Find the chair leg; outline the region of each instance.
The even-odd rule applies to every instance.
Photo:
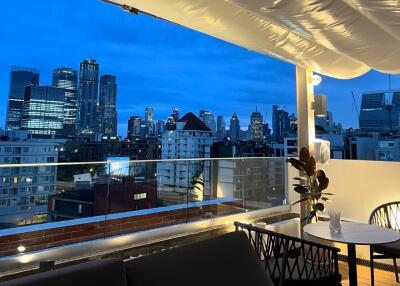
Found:
[[[373,254],[373,250],[371,246],[370,249],[370,268],[371,282],[371,286],[374,286],[374,267]]]
[[[399,280],[399,272],[396,260],[396,258],[393,258],[394,269],[395,269],[396,280],[399,284],[400,281]]]

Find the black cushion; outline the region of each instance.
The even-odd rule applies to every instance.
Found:
[[[32,275],[8,281],[1,285],[6,286],[81,286],[93,285],[98,286],[126,286],[126,278],[124,265],[122,260],[116,259],[104,259],[100,260],[92,261],[72,266]]]
[[[322,285],[326,286],[335,285],[340,285],[341,278],[340,274],[336,277],[332,272],[332,275],[320,275],[319,271],[323,272],[323,270],[326,266],[325,272],[329,273],[328,267],[321,263],[319,267],[310,262],[304,260],[300,257],[296,258],[288,258],[288,265],[286,266],[285,277],[285,286],[299,285],[316,286]],[[282,268],[283,258],[278,258],[278,262],[277,260],[272,258],[268,260],[268,264],[273,276],[271,277],[275,284],[278,285],[280,278],[280,274],[277,270]],[[278,263],[280,268],[276,268],[275,263]],[[309,273],[308,278],[306,273]]]
[[[254,250],[250,244],[246,235],[240,231],[226,234],[213,238],[188,245],[170,249],[153,254],[133,259],[125,262],[127,275],[127,283],[131,286],[137,285],[144,286],[163,286],[168,285],[181,286],[185,286],[189,285],[194,286],[215,285],[244,286],[244,285],[261,286],[273,285],[267,276]]]
[[[373,248],[374,251],[379,253],[381,254],[390,255],[388,256],[392,255],[395,257],[400,257],[400,240],[397,241],[392,243],[374,245]]]

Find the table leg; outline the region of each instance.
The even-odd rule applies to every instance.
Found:
[[[356,248],[355,244],[348,244],[348,260],[349,280],[349,285],[352,286],[356,286],[358,285],[357,280],[357,271],[356,252]]]

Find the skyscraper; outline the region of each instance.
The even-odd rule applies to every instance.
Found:
[[[216,125],[215,119],[213,114],[210,112],[206,110],[200,110],[200,119],[209,127],[211,131],[215,134],[217,130]]]
[[[290,121],[288,112],[287,112],[282,109],[281,109],[276,105],[272,106],[273,111],[272,118],[273,138],[276,142],[283,143],[284,137],[285,137],[289,134],[290,130]]]
[[[148,106],[148,107],[145,108],[145,121],[153,121],[154,111],[154,109],[153,108]]]
[[[157,136],[162,136],[165,130],[165,122],[162,120],[157,120],[156,128],[156,132]]]
[[[131,116],[128,121],[128,128],[127,137],[131,140],[133,140],[141,137],[141,117],[139,116]]]
[[[370,93],[368,92],[364,93],[362,97],[361,108],[359,117],[359,121],[360,129],[368,131],[383,132],[391,132],[400,131],[400,92],[374,92]],[[392,101],[390,105],[387,99],[392,95]]]
[[[116,106],[117,88],[116,77],[113,75],[104,75],[100,77],[100,91],[99,95],[98,116],[98,131],[104,135],[109,136],[117,136],[117,113]]]
[[[31,85],[39,85],[39,71],[35,69],[23,67],[11,66],[10,76],[9,91],[7,108],[6,123],[6,129],[11,130],[16,130],[21,129],[22,121],[22,111],[25,91],[25,87]]]
[[[64,123],[64,138],[72,138],[76,136],[77,112],[77,83],[78,85],[77,71],[73,69],[64,67],[62,68],[58,68],[53,71],[52,84],[53,87],[62,88],[64,89],[65,95],[64,114],[65,112]]]
[[[174,121],[175,122],[177,122],[178,121],[180,116],[179,111],[180,110],[176,107],[174,107],[171,115],[173,117]]]
[[[263,138],[263,117],[261,113],[256,110],[256,111],[251,114],[250,119],[250,127],[249,125],[250,131],[250,138],[253,140],[262,140]]]
[[[217,132],[216,136],[218,140],[221,140],[226,137],[226,128],[225,121],[223,116],[218,116],[217,119]]]
[[[170,115],[167,119],[166,125],[165,126],[165,130],[173,130],[175,126],[175,122],[173,117],[171,116]]]
[[[78,130],[78,134],[82,136],[93,136],[97,129],[97,104],[99,76],[99,66],[94,59],[87,59],[82,61],[80,65],[79,83],[78,104],[78,125],[77,123]]]
[[[25,93],[23,105],[22,120],[22,124],[21,129],[25,130],[34,137],[41,138],[60,138],[64,137],[64,119],[65,113],[64,109],[65,97],[65,90],[61,88],[57,88],[48,86],[40,86],[32,85],[25,88]]]
[[[229,129],[230,133],[230,137],[231,141],[235,143],[239,141],[240,139],[240,124],[239,119],[236,113],[233,113],[233,114],[230,120],[230,127]]]
[[[156,128],[153,120],[154,114],[154,109],[151,107],[149,106],[145,108],[145,123],[144,121],[145,129],[145,137],[152,136],[156,135],[155,134],[155,128]]]

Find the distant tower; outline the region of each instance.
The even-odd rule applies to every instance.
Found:
[[[97,129],[97,99],[98,95],[99,75],[99,66],[94,59],[87,59],[82,61],[80,65],[79,83],[78,100],[78,134],[84,136],[89,136],[94,135]]]
[[[145,108],[145,119],[144,123],[145,127],[145,137],[150,136],[154,136],[156,129],[155,131],[154,115],[154,111],[153,107],[149,107],[149,106]]]
[[[261,113],[257,111],[257,108],[256,111],[251,114],[250,119],[250,138],[253,140],[262,140],[263,138],[263,117]]]
[[[25,87],[31,85],[39,85],[39,71],[35,69],[23,67],[12,66],[10,73],[10,79],[8,101],[7,107],[6,124],[6,130],[16,130],[21,129],[22,121],[22,110],[25,92]]]
[[[276,105],[274,105],[272,109],[273,109],[272,121],[273,133],[273,137],[274,141],[281,143],[283,143],[285,137],[289,134],[290,130],[290,121],[288,112],[285,111],[281,109]]]
[[[64,138],[64,129],[63,129],[65,113],[64,109],[65,101],[65,89],[47,86],[32,85],[25,88],[25,93],[23,105],[22,122],[21,129],[26,130],[32,137],[41,138]]]
[[[223,116],[218,116],[217,119],[217,139],[220,140],[221,140],[226,137],[226,128],[225,121]]]
[[[128,130],[127,135],[128,139],[133,140],[141,137],[141,117],[139,116],[131,116],[128,121]]]
[[[211,130],[211,131],[215,134],[217,130],[216,126],[216,122],[213,114],[210,112],[206,110],[200,110],[200,118]]]
[[[233,113],[233,114],[230,120],[230,130],[229,128],[230,133],[230,137],[231,141],[235,143],[239,141],[240,137],[240,124],[239,119],[236,113]]]
[[[53,71],[52,83],[52,87],[63,88],[65,92],[65,99],[64,110],[65,114],[64,121],[64,138],[74,138],[77,134],[76,135],[77,127],[77,94],[78,78],[78,74],[76,70],[69,68],[61,67],[63,68],[58,68]]]
[[[174,107],[171,115],[173,118],[176,123],[179,119],[179,109],[176,107]]]
[[[107,136],[117,136],[117,111],[116,107],[117,89],[116,77],[113,75],[103,75],[100,79],[100,91],[99,95],[98,116],[99,114],[98,122],[99,132]]]

